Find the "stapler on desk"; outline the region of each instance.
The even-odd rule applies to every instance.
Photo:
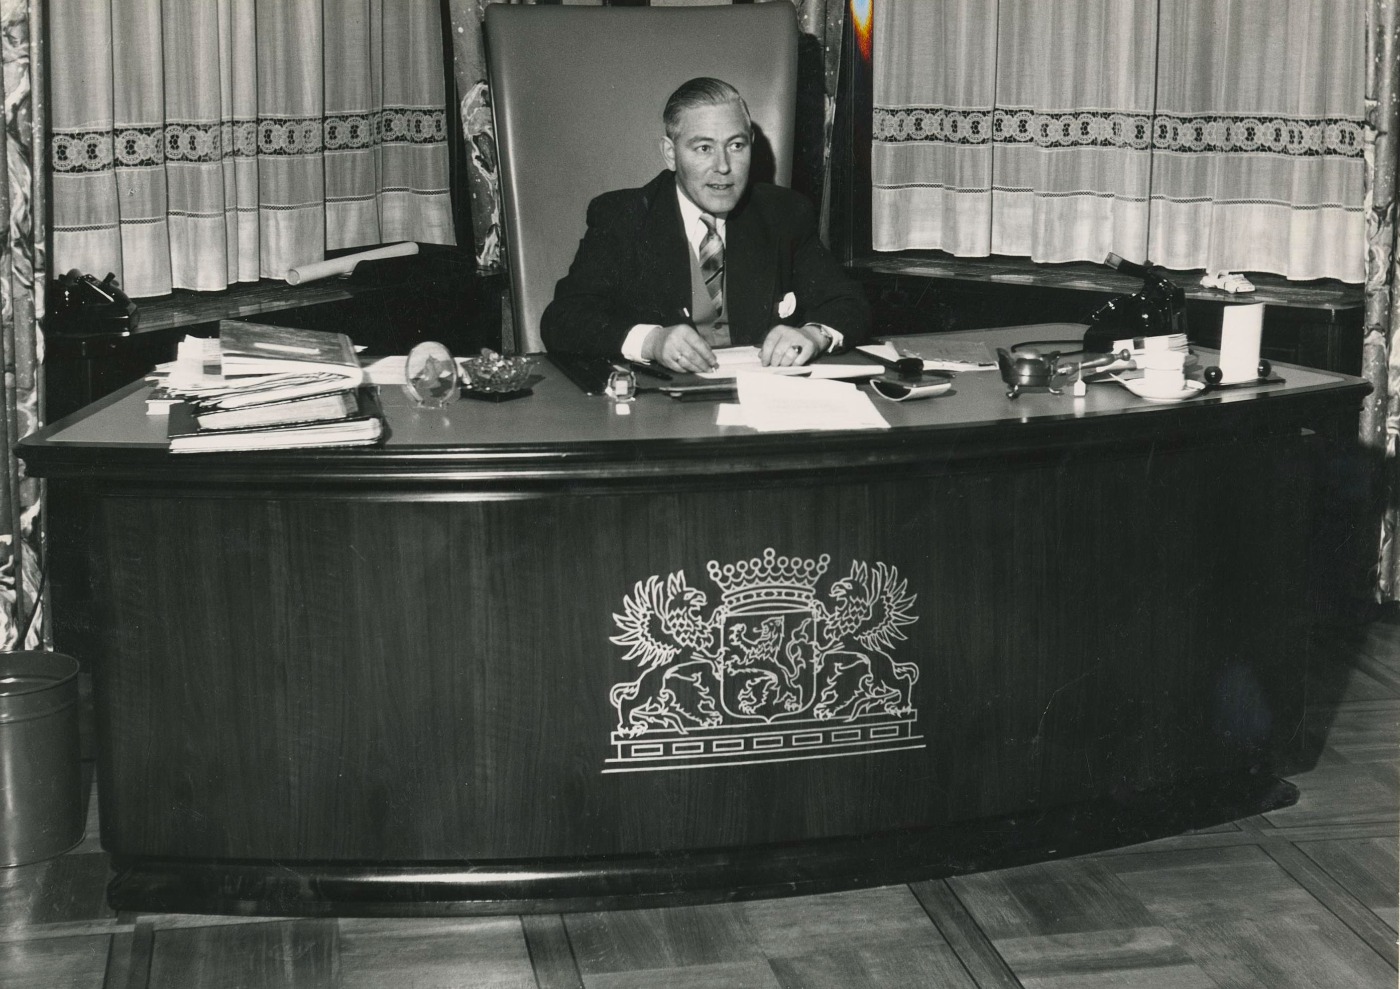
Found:
[[[139,317],[137,306],[118,287],[115,274],[109,273],[102,281],[74,269],[58,277],[50,288],[50,309],[45,321],[46,332],[79,336],[91,336],[103,334],[125,335],[137,329]]]

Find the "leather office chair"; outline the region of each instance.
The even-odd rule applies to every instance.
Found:
[[[679,84],[696,76],[714,76],[732,83],[743,94],[762,137],[755,141],[753,179],[790,184],[796,97],[798,31],[793,9],[787,2],[683,8],[649,8],[489,5],[485,28],[500,164],[503,224],[515,311],[517,344],[526,352],[543,350],[538,325],[558,281],[567,271],[585,229],[586,204],[601,192],[643,185],[665,167],[659,149],[664,101]]]

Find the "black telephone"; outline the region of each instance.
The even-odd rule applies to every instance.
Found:
[[[1112,351],[1115,341],[1152,336],[1187,333],[1185,291],[1148,263],[1141,265],[1130,262],[1111,252],[1104,262],[1110,267],[1143,280],[1143,286],[1138,292],[1110,299],[1088,316],[1083,342],[1084,352],[1105,353]]]
[[[139,317],[137,306],[118,287],[115,274],[109,272],[103,281],[74,269],[58,277],[49,287],[49,312],[45,322],[46,332],[71,335],[126,334],[137,329]]]

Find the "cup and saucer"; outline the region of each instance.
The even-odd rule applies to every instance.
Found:
[[[1205,383],[1192,379],[1181,379],[1175,383],[1163,384],[1148,381],[1145,377],[1132,379],[1114,375],[1115,380],[1136,396],[1148,401],[1165,403],[1178,402],[1192,398],[1202,393],[1205,389]]]
[[[1146,351],[1133,359],[1142,376],[1130,378],[1114,374],[1114,379],[1139,398],[1153,402],[1167,403],[1184,401],[1202,393],[1206,389],[1203,382],[1185,377],[1186,354],[1179,351],[1165,350]]]

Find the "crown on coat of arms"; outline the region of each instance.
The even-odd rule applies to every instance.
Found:
[[[767,548],[762,555],[723,566],[712,560],[707,564],[710,579],[721,589],[722,602],[731,612],[756,603],[788,603],[804,607],[812,601],[817,583],[829,565],[830,555],[822,554],[818,559],[778,556],[772,548]]]

